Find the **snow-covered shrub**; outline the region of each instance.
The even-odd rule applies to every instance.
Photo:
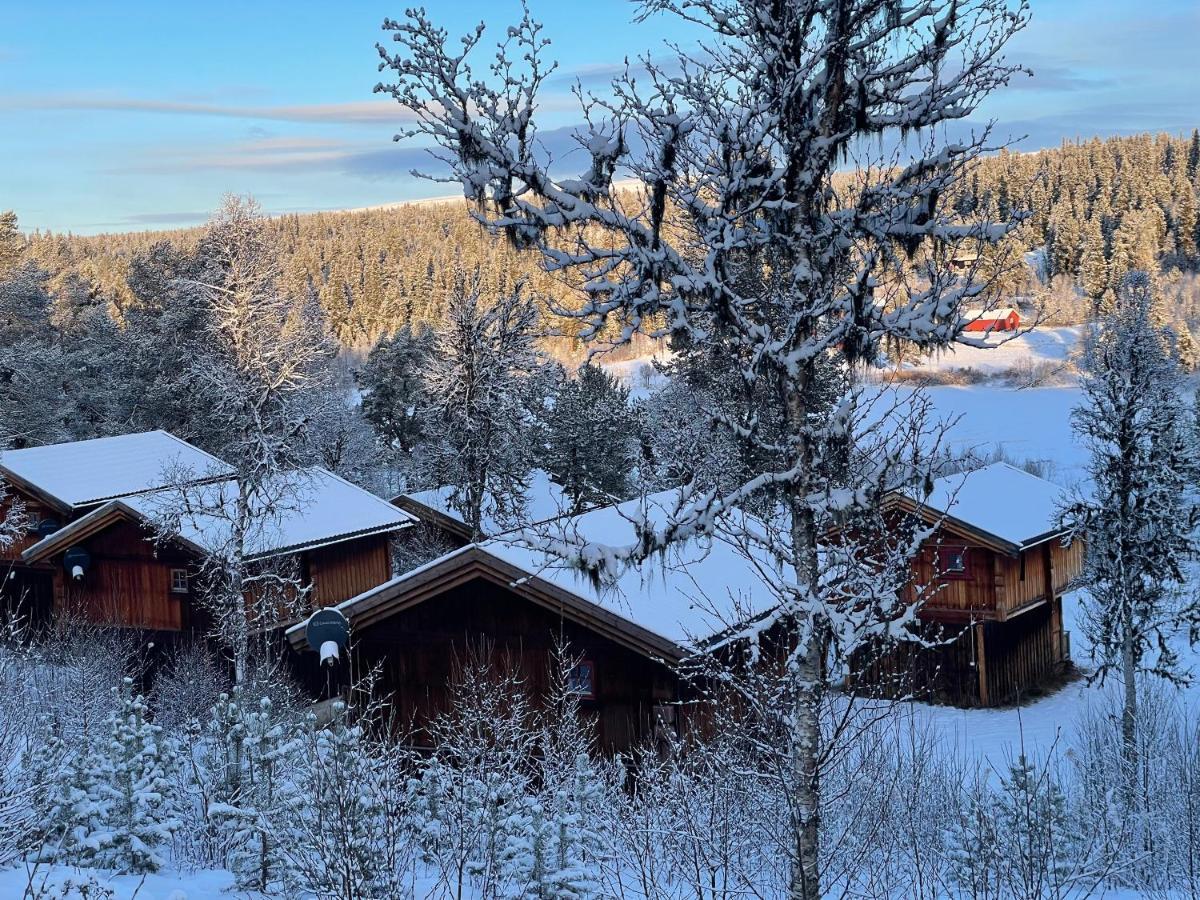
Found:
[[[201,723],[222,693],[229,692],[231,679],[226,667],[203,644],[190,644],[179,649],[155,678],[150,696],[151,705],[156,723],[170,733],[182,733],[192,722]]]
[[[1122,794],[1126,784],[1124,739],[1113,723],[1120,720],[1122,703],[1116,691],[1107,692],[1085,711],[1078,728],[1078,744],[1074,751],[1081,818],[1089,823],[1089,834],[1104,834],[1110,854],[1104,877],[1115,884],[1141,890],[1197,892],[1200,887],[1200,743],[1200,718],[1184,706],[1168,686],[1147,679],[1138,683],[1140,716],[1136,734],[1139,765],[1135,781],[1139,792],[1131,809]]]
[[[268,822],[283,801],[286,777],[299,751],[295,729],[287,717],[280,716],[269,698],[263,697],[256,703],[242,703],[240,690],[220,695],[214,705],[208,732],[208,784],[201,786],[205,814],[224,856],[222,862],[235,874],[238,886],[265,891],[282,880],[283,861]]]
[[[388,745],[371,739],[360,724],[353,723],[345,706],[338,703],[332,723],[322,728],[311,715],[304,723],[284,802],[272,816],[272,838],[283,862],[285,888],[289,896],[309,894],[339,900],[368,900],[399,895],[401,872],[396,867],[396,855],[386,845],[391,820],[401,814],[393,769],[403,764],[400,755]]]
[[[36,870],[31,873],[25,896],[21,900],[116,900],[116,891],[89,873],[70,876],[60,881],[50,879],[49,872],[38,881]]]
[[[631,793],[622,799],[615,824],[617,864],[605,867],[609,892],[632,891],[647,897],[697,896],[702,897],[737,896],[761,890],[771,893],[785,882],[784,863],[772,849],[768,822],[781,822],[779,801],[754,777],[751,759],[726,741],[718,740],[674,745],[664,757],[650,749],[638,756]]]
[[[551,674],[551,688],[537,736],[535,791],[518,802],[504,824],[504,845],[501,853],[506,893],[510,896],[540,898],[576,898],[592,896],[600,892],[599,863],[612,852],[611,835],[605,832],[606,809],[615,803],[620,785],[618,766],[595,759],[595,733],[591,722],[583,720],[577,692],[572,689],[570,676],[576,662],[565,648],[558,648]]]
[[[170,775],[177,761],[174,742],[160,739],[161,729],[147,720],[145,699],[133,693],[131,679],[125,678],[120,689],[114,689],[117,699],[105,733],[96,733],[79,752],[66,752],[55,783],[48,793],[46,815],[53,842],[46,846],[46,855],[54,861],[134,873],[157,871],[164,863],[163,852],[177,826],[177,807]]]
[[[531,710],[521,678],[508,667],[493,665],[486,650],[475,649],[457,666],[446,709],[429,724],[433,750],[409,785],[409,803],[418,846],[424,860],[435,872],[440,888],[461,899],[473,883],[484,895],[495,896],[512,861],[504,847],[515,838],[511,829],[526,828],[518,814],[531,791],[536,740],[530,724]]]

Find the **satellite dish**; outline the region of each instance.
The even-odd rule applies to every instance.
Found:
[[[340,659],[342,653],[349,645],[349,621],[342,612],[334,608],[324,608],[314,613],[308,620],[304,629],[308,645],[319,652],[321,664],[332,663]]]
[[[40,538],[45,538],[57,531],[61,526],[57,519],[50,518],[46,518],[39,521],[34,530],[36,535]]]
[[[63,558],[64,567],[74,581],[81,581],[90,567],[91,563],[90,555],[83,547],[75,546],[66,551]]]

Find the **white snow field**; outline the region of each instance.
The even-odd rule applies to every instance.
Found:
[[[981,347],[960,344],[919,361],[905,361],[903,368],[910,371],[944,372],[970,369],[985,375],[997,375],[1041,365],[1067,367],[1079,346],[1082,330],[1081,326],[1040,327],[1014,336],[1007,333],[980,334],[976,336],[989,346]]]
[[[225,900],[236,897],[240,900],[258,900],[261,894],[233,891],[234,879],[231,873],[219,870],[184,873],[168,871],[146,875],[127,875],[111,876],[96,870],[78,870],[71,867],[42,865],[28,868],[21,866],[0,872],[0,897],[13,900],[20,898],[45,896],[51,891],[59,891],[49,896],[60,897],[68,881],[76,885],[86,884],[89,877],[115,893],[115,900]],[[96,896],[77,892],[65,895],[72,899]]]

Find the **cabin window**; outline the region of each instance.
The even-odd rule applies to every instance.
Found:
[[[966,547],[958,546],[943,546],[938,549],[938,569],[941,576],[949,578],[963,578],[968,577],[968,555]]]
[[[171,593],[188,593],[188,574],[186,569],[180,568],[171,569]]]
[[[584,700],[594,700],[596,696],[595,689],[595,669],[594,662],[590,660],[581,660],[569,671],[567,684],[568,690],[578,698]]]

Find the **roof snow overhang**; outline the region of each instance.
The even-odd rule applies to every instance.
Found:
[[[472,536],[469,526],[464,522],[431,505],[423,503],[406,494],[401,494],[391,499],[391,504],[421,521],[432,525],[464,541],[469,542]]]
[[[472,580],[481,579],[506,589],[531,603],[585,627],[643,656],[670,664],[681,661],[688,653],[675,642],[576,595],[551,582],[494,555],[476,544],[468,544],[425,565],[337,605],[350,621],[353,629],[363,629],[423,603]],[[292,646],[297,649],[308,647],[304,620],[285,629]]]
[[[896,509],[919,517],[928,524],[938,526],[960,538],[985,547],[1003,555],[1014,557],[1026,550],[1070,533],[1073,527],[1068,524],[1028,538],[1016,543],[987,531],[947,512],[917,501],[903,491],[893,491],[884,499],[885,509]]]
[[[22,554],[22,561],[27,564],[43,561],[79,542],[87,539],[120,522],[139,524],[147,530],[147,540],[154,540],[151,518],[121,500],[112,500],[93,510],[27,548]],[[267,559],[287,554],[305,552],[353,540],[396,531],[411,527],[414,523],[410,520],[338,534],[290,546],[275,548],[267,552],[246,556],[247,561]],[[201,545],[176,533],[170,540],[201,557],[210,552]]]
[[[72,514],[75,508],[68,502],[48,492],[37,485],[18,475],[8,468],[0,464],[0,476],[19,491],[64,516]]]

